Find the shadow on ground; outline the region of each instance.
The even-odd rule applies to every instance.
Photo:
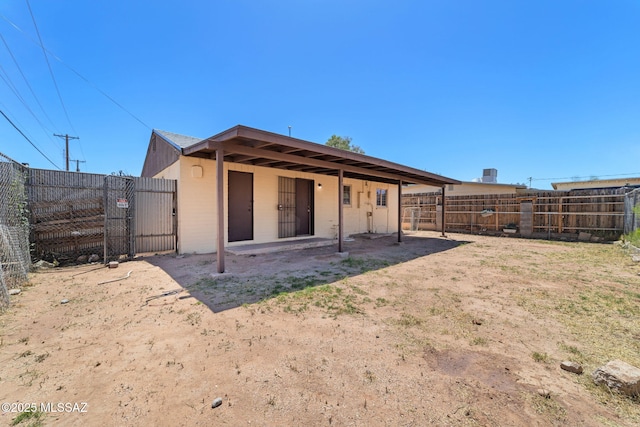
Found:
[[[287,251],[256,255],[241,255],[225,254],[226,272],[222,275],[217,274],[215,254],[195,255],[162,255],[145,258],[147,262],[161,268],[194,297],[206,305],[214,312],[218,312],[262,301],[283,294],[299,291],[307,288],[330,284],[340,280],[452,249],[469,242],[437,237],[435,233],[428,234],[419,233],[403,237],[403,244],[397,244],[397,236],[390,235],[374,239],[360,236],[344,244],[344,250],[348,252],[348,256],[336,254],[336,246]]]

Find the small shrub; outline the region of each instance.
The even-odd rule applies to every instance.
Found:
[[[471,345],[479,345],[483,346],[487,345],[487,341],[485,338],[481,337],[476,337],[471,341]]]
[[[31,421],[28,426],[38,427],[42,425],[42,418],[44,417],[44,413],[38,410],[33,410],[29,409],[22,412],[12,421],[11,425],[15,426],[25,421]]]
[[[549,360],[549,356],[545,353],[533,352],[532,355],[533,360],[537,362],[547,363]]]

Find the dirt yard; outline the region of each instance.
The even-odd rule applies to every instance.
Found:
[[[631,426],[640,424],[640,401],[619,396],[592,384],[591,371],[615,358],[640,367],[640,267],[615,244],[566,243],[452,234],[443,240],[437,233],[422,232],[407,236],[403,245],[395,245],[393,236],[376,239],[359,238],[345,245],[351,256],[341,259],[332,247],[253,256],[227,256],[228,274],[215,275],[214,255],[149,256],[111,269],[93,265],[39,270],[0,319],[0,402],[14,403],[0,413],[0,424],[94,426],[219,426],[424,426],[428,425],[535,426]],[[582,363],[585,373],[579,376],[559,369],[563,359]],[[21,405],[34,403],[40,411],[16,419]],[[222,405],[211,408],[215,398],[222,398]],[[548,390],[549,397],[539,394],[538,389]]]

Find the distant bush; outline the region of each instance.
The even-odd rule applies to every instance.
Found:
[[[626,235],[625,236],[625,240],[627,241],[634,246],[640,248],[640,229],[637,229],[632,232]]]
[[[624,236],[626,241],[630,242],[630,243],[636,247],[640,247],[640,228],[639,228]],[[633,210],[635,214],[636,217],[640,217],[640,206],[635,206]]]

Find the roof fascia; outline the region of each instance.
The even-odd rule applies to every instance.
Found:
[[[324,145],[285,136],[241,125],[229,129],[182,150],[184,155],[191,155],[202,150],[215,150],[220,147],[217,143],[225,143],[226,150],[234,153],[248,155],[258,155],[270,158],[274,154],[285,155],[289,154],[247,147],[231,143],[234,139],[241,138],[273,144],[277,144],[296,149],[310,151],[326,155],[396,170],[416,176],[409,177],[377,171],[370,169],[313,159],[306,157],[291,155],[288,161],[301,164],[308,164],[314,166],[319,164],[314,162],[324,162],[321,167],[336,170],[341,170],[389,179],[429,185],[460,184],[460,181],[427,172],[377,158]],[[260,151],[247,151],[243,148]]]
[[[424,179],[413,177],[405,177],[397,174],[380,171],[354,166],[305,157],[298,156],[267,150],[237,145],[230,142],[211,142],[211,149],[222,148],[224,152],[259,157],[273,160],[322,168],[332,170],[341,170],[366,176],[382,178],[399,182],[433,184],[433,182]]]

